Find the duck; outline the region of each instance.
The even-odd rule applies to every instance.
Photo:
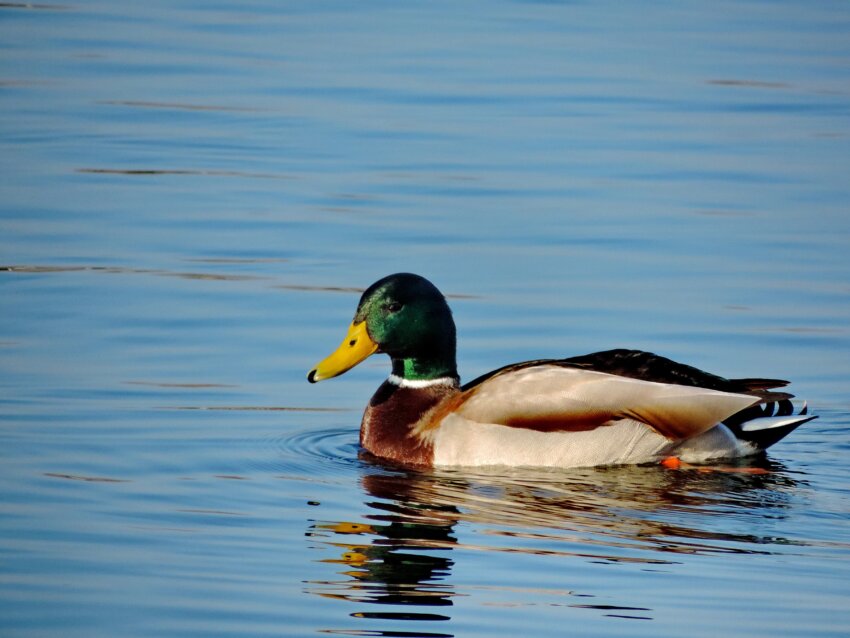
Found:
[[[532,360],[506,365],[462,385],[456,363],[456,326],[445,296],[427,278],[411,273],[395,273],[379,280],[364,290],[346,334],[338,348],[309,371],[307,378],[311,384],[341,375],[376,353],[389,355],[392,370],[370,399],[362,417],[359,437],[362,450],[378,459],[409,467],[501,466],[566,468],[675,462],[698,463],[759,454],[814,416],[808,416],[806,403],[795,415],[790,393],[778,390],[790,382],[765,378],[727,379],[643,350],[617,349],[566,358]]]

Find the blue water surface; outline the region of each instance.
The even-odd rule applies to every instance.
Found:
[[[850,630],[850,121],[850,6],[843,2],[358,2],[91,2],[0,3],[0,594],[2,636],[719,636],[846,636]],[[655,467],[407,472],[358,457],[361,410],[389,367],[376,357],[340,379],[308,386],[304,374],[342,338],[363,287],[398,270],[425,274],[448,295],[459,331],[459,367],[466,380],[509,362],[620,347],[644,348],[723,375],[783,377],[819,418],[744,466],[672,470]]]

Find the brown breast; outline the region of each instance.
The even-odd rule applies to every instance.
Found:
[[[374,455],[408,465],[423,466],[431,466],[433,462],[433,447],[426,433],[422,435],[415,433],[415,426],[424,419],[444,401],[459,393],[459,388],[443,384],[420,388],[400,387],[385,380],[370,401],[363,416],[360,434],[360,442],[362,447]]]

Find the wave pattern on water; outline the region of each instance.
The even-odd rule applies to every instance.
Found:
[[[590,635],[620,637],[799,635],[833,638],[850,627],[848,284],[850,4],[825,1],[766,3],[630,3],[517,0],[413,3],[371,2],[140,3],[123,0],[0,2],[4,70],[0,79],[0,256],[0,621],[3,637],[348,635],[411,638]],[[309,386],[303,375],[340,337],[362,289],[379,277],[402,270],[419,272],[454,294],[462,370],[468,379],[512,361],[623,347],[645,348],[729,376],[775,375],[787,379],[820,417],[754,462],[723,467],[406,471],[360,455],[356,426],[377,361],[330,385]]]
[[[726,473],[668,471],[657,468],[614,468],[564,472],[496,470],[489,472],[399,472],[368,465],[360,466],[360,480],[367,498],[360,521],[309,521],[307,533],[322,557],[315,560],[344,566],[339,579],[308,582],[304,590],[313,595],[368,605],[450,606],[457,596],[480,596],[488,587],[487,581],[454,585],[452,572],[471,555],[483,552],[496,564],[523,564],[541,559],[589,564],[630,565],[645,571],[675,571],[689,557],[733,554],[766,555],[799,550],[806,543],[749,533],[718,532],[711,529],[717,515],[740,517],[743,529],[767,516],[781,516],[789,497],[782,495],[796,485],[778,464],[769,464],[768,474],[730,476]],[[631,604],[591,603],[593,592],[564,589],[547,590],[518,586],[501,591],[495,606],[551,605],[598,611],[602,616],[638,620],[654,618],[652,608]],[[309,435],[289,440],[326,460],[344,450],[316,448],[332,433],[323,432],[312,443]],[[380,613],[351,614],[359,618],[378,618]],[[476,542],[467,538],[469,529],[476,529]],[[407,620],[418,620],[416,613],[406,615]]]

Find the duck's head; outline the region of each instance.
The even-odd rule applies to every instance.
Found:
[[[456,334],[454,322],[445,298],[433,284],[423,277],[406,272],[388,276],[374,283],[363,293],[347,334],[337,349],[309,372],[307,379],[312,383],[342,374],[376,352],[388,354],[392,358],[393,374],[405,379],[416,380],[457,377],[455,358]]]

